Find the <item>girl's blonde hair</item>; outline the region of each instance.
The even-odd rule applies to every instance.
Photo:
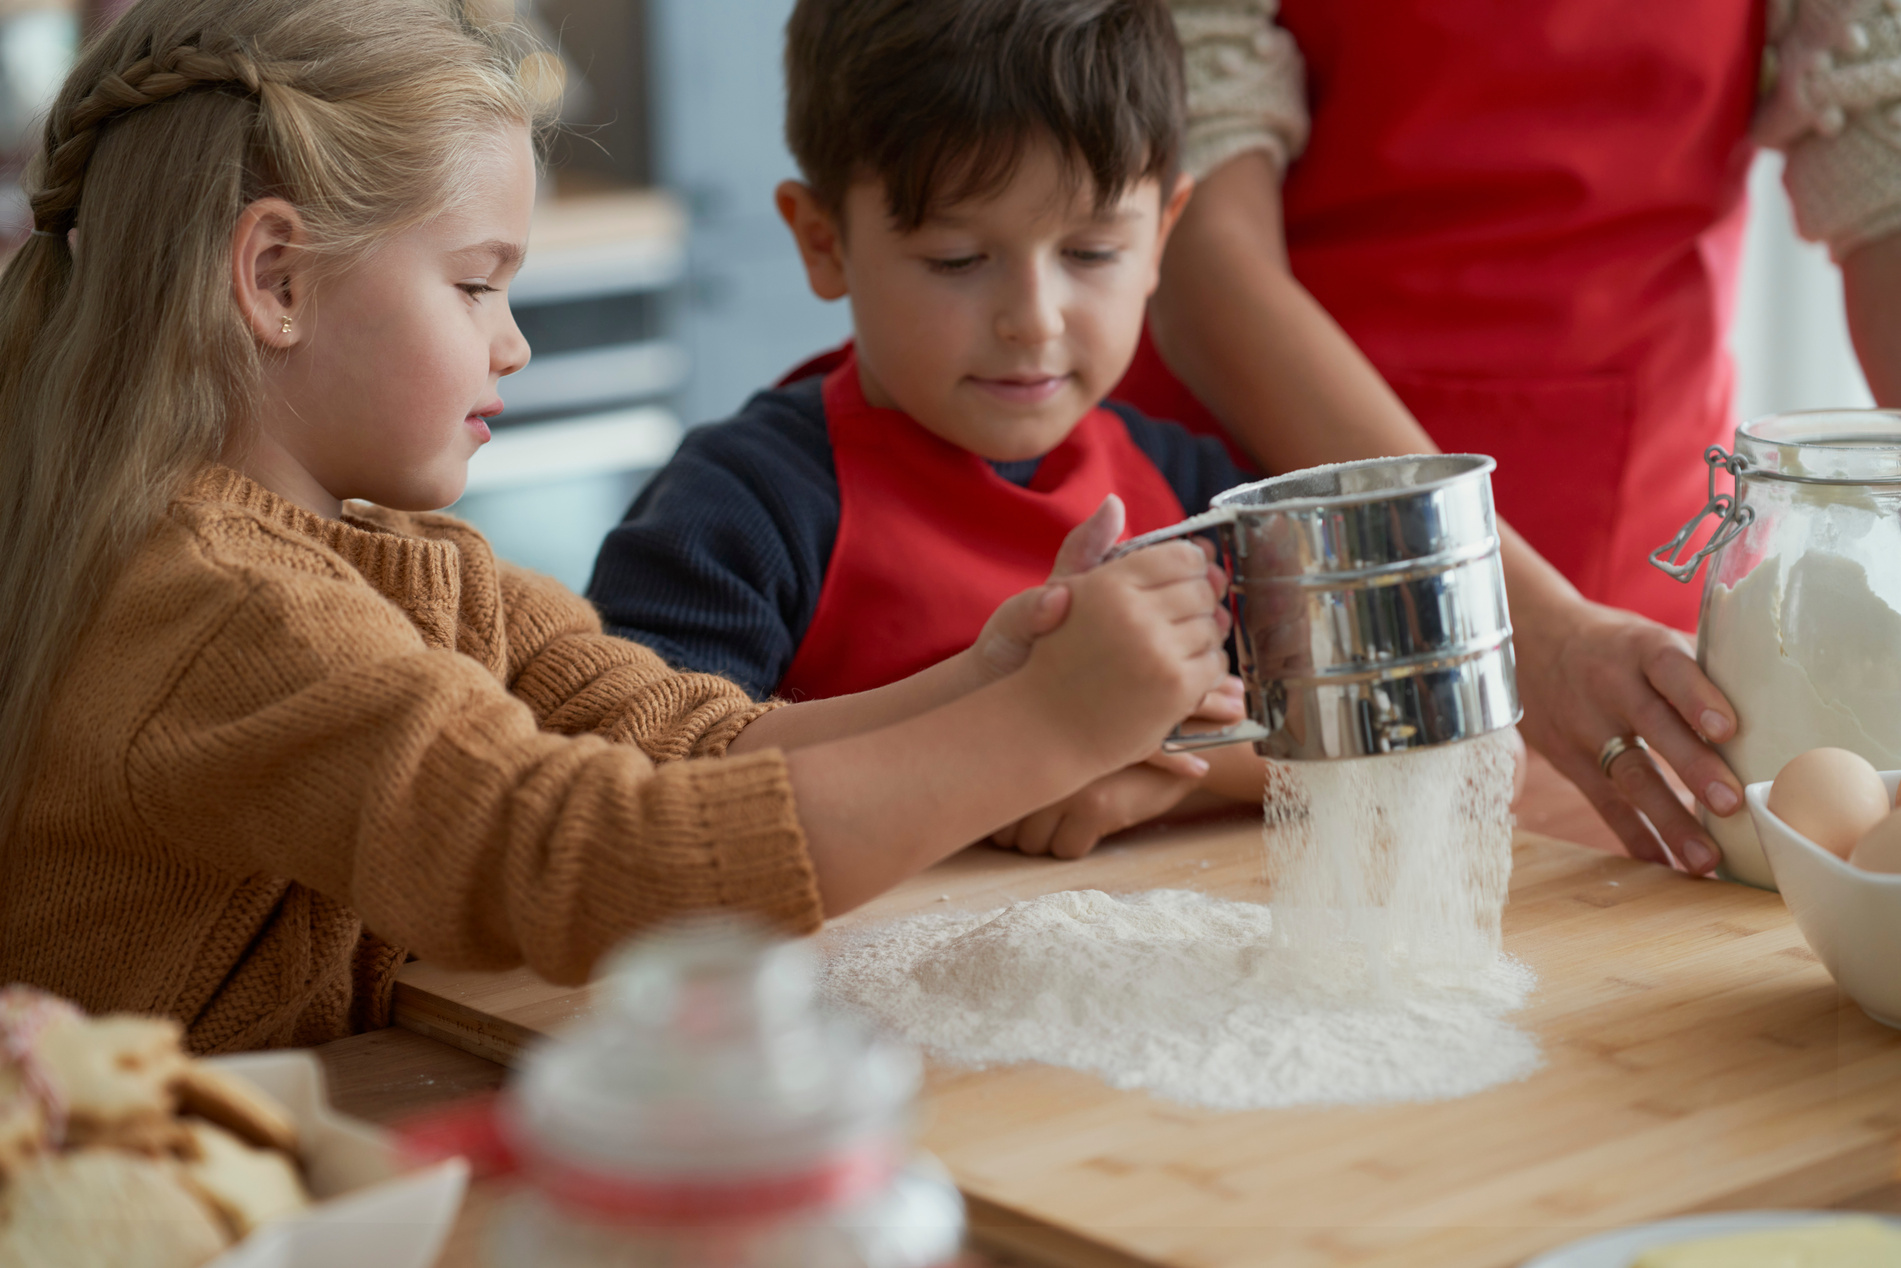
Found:
[[[539,124],[539,105],[516,72],[522,42],[513,31],[480,26],[457,0],[141,0],[86,49],[48,115],[43,150],[27,180],[36,230],[0,274],[0,845],[17,811],[44,711],[71,648],[120,568],[195,474],[244,437],[263,356],[232,295],[231,240],[241,209],[260,197],[282,197],[299,210],[313,250],[325,263],[346,262],[474,192],[465,187],[471,156],[504,124]]]

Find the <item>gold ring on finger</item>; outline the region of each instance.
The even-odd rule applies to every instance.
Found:
[[[1614,736],[1607,740],[1599,750],[1598,763],[1601,773],[1608,779],[1610,775],[1610,767],[1617,758],[1628,751],[1644,751],[1648,749],[1648,745],[1641,736],[1633,734]]]

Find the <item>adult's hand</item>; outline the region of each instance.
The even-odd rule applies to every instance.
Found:
[[[1721,817],[1736,813],[1742,805],[1740,782],[1710,743],[1727,739],[1737,729],[1734,709],[1698,666],[1685,635],[1634,613],[1584,601],[1521,541],[1508,543],[1508,588],[1513,588],[1514,638],[1526,738],[1583,792],[1633,857],[1667,863],[1673,858],[1695,875],[1710,872],[1720,858],[1717,849],[1665,778],[1655,758],[1666,762],[1699,801]],[[1649,744],[1649,752],[1632,745],[1601,770],[1598,760],[1608,740],[1635,735]]]

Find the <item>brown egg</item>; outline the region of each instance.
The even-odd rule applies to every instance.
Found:
[[[1893,810],[1885,785],[1872,765],[1857,754],[1839,748],[1817,748],[1790,760],[1776,776],[1768,798],[1768,808],[1792,829],[1846,860],[1858,841]]]
[[[1851,865],[1871,872],[1901,874],[1901,810],[1888,815],[1871,829],[1859,840],[1849,857]]]

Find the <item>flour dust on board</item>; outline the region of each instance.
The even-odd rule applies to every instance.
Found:
[[[1499,950],[1499,916],[1510,868],[1511,749],[1507,737],[1493,737],[1378,759],[1274,766],[1266,834],[1273,905],[1230,901],[1182,889],[1115,895],[1092,890],[1058,892],[983,913],[925,913],[847,934],[829,952],[825,990],[834,1001],[866,1012],[947,1064],[984,1067],[1036,1061],[1090,1072],[1115,1087],[1222,1110],[1444,1100],[1528,1076],[1541,1063],[1535,1040],[1508,1021],[1536,985],[1531,971]]]

